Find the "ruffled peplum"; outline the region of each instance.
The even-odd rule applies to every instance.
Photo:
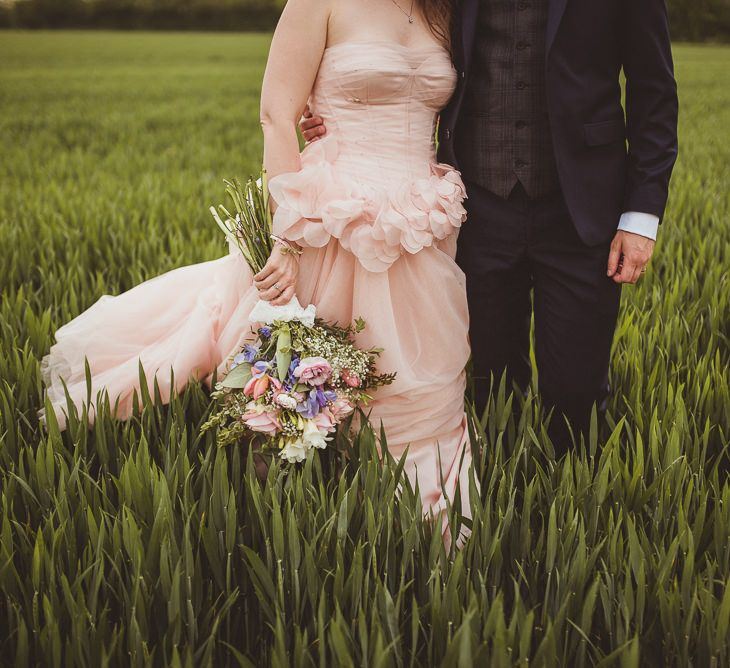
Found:
[[[278,206],[274,215],[274,234],[304,246],[317,248],[326,246],[332,238],[337,239],[342,247],[352,253],[364,268],[372,272],[384,272],[404,253],[414,254],[457,231],[467,217],[464,206],[465,188],[459,172],[444,164],[431,164],[429,177],[397,180],[380,187],[359,181],[336,164],[338,154],[337,139],[330,135],[307,146],[301,154],[301,171],[277,175],[269,181],[270,194]]]

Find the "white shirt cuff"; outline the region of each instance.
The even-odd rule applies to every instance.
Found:
[[[651,239],[656,240],[659,223],[659,217],[652,214],[637,212],[626,212],[622,214],[619,222],[618,229],[624,231],[640,235]]]

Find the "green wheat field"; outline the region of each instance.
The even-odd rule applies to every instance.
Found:
[[[626,288],[612,367],[613,398],[607,425],[593,430],[585,447],[555,462],[537,399],[511,398],[497,388],[483,421],[471,424],[481,491],[472,483],[473,535],[463,550],[447,552],[395,461],[376,456],[374,433],[366,429],[296,470],[273,464],[261,482],[243,449],[216,449],[213,434],[199,434],[209,405],[205,387],[193,386],[166,408],[146,404],[130,422],[117,424],[104,410],[92,430],[75,418],[66,433],[40,427],[36,412],[44,405],[39,365],[55,329],[106,293],[116,293],[174,267],[217,257],[227,251],[207,207],[223,200],[223,179],[257,171],[262,147],[257,114],[259,86],[269,38],[266,34],[0,33],[0,666],[35,666],[713,666],[730,666],[730,380],[728,338],[730,326],[730,48],[676,46],[681,101],[681,154],[654,264],[638,288]]]

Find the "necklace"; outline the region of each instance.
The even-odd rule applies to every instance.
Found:
[[[414,24],[413,12],[414,0],[411,0],[410,12],[406,12],[395,0],[391,0],[396,7],[407,17],[410,24]]]

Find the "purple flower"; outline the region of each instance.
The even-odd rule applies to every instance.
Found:
[[[337,397],[336,393],[332,391],[323,391],[319,386],[316,390],[312,390],[312,392],[316,392],[316,395],[319,406],[323,408],[329,403],[335,401]]]
[[[252,363],[255,359],[259,352],[258,348],[247,343],[244,347],[243,357],[245,362]]]
[[[315,392],[317,401],[320,407],[322,407],[326,406],[327,402],[323,391],[319,387],[312,391]]]
[[[306,419],[312,419],[317,416],[320,411],[320,403],[319,403],[316,390],[312,390],[304,401],[298,405],[296,411]]]
[[[232,370],[241,364],[248,361],[243,353],[237,353],[233,358],[232,362],[230,366],[230,370]]]
[[[257,362],[253,365],[253,369],[255,369],[260,374],[266,372],[269,368],[269,363],[265,361],[262,360]]]
[[[259,335],[268,340],[271,336],[272,331],[270,327],[266,326],[262,326],[258,331]]]
[[[287,375],[286,384],[293,388],[296,385],[298,381],[294,374],[294,370],[296,369],[299,364],[300,358],[294,355],[290,364]]]

